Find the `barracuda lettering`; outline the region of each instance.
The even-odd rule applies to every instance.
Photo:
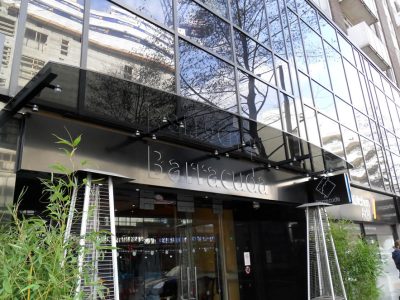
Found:
[[[165,157],[161,151],[152,149],[148,146],[148,177],[154,179],[166,179],[175,184],[180,182],[192,185],[202,185],[212,189],[224,189],[228,191],[233,191],[254,193],[264,195],[268,195],[268,188],[263,178],[256,175],[254,169],[244,172],[236,172],[231,169],[219,169],[210,164],[184,161],[178,160],[172,157]]]

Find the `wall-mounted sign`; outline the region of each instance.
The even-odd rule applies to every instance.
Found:
[[[347,174],[340,174],[333,176],[327,177],[323,177],[316,180],[311,181],[308,183],[310,192],[314,201],[327,203],[335,205],[352,203],[352,200],[350,190],[350,186]]]
[[[368,222],[385,223],[397,223],[398,221],[393,197],[373,192],[352,187],[351,189],[352,199],[352,203],[347,205],[333,206],[326,209],[328,213],[332,218],[353,220],[354,221]]]
[[[250,252],[244,252],[244,265],[248,265],[249,266],[251,265],[250,256]]]

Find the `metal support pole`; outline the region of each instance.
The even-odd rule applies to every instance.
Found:
[[[87,178],[87,182],[85,188],[85,192],[83,208],[80,235],[79,245],[80,245],[78,260],[78,266],[79,274],[77,286],[76,291],[77,294],[79,294],[81,289],[81,284],[83,268],[85,241],[85,237],[87,228],[87,224],[89,205],[91,186],[91,175],[92,174],[88,173]]]
[[[114,201],[113,184],[112,177],[110,176],[108,177],[109,193],[109,199],[110,221],[111,236],[112,256],[113,273],[114,283],[114,298],[115,300],[119,300],[119,291],[118,270],[118,265],[117,258],[118,254],[117,252],[116,237],[115,216]]]
[[[335,294],[333,284],[331,271],[329,263],[329,259],[326,242],[326,238],[323,225],[321,213],[321,208],[319,207],[317,207],[319,220],[321,227],[322,240],[324,255],[325,253],[325,259],[327,266],[328,274],[328,278],[331,291],[332,298],[335,299]]]

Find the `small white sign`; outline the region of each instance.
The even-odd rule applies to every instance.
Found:
[[[244,264],[245,266],[249,266],[251,265],[250,256],[250,252],[244,252]]]

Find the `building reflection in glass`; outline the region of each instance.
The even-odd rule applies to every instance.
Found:
[[[220,55],[229,59],[232,59],[232,51],[230,30],[228,24],[207,10],[190,0],[178,0],[178,32]]]
[[[80,62],[81,42],[84,9],[83,0],[73,1],[74,0],[49,2],[30,0],[28,4],[28,14],[24,36],[21,60],[19,72],[19,86],[24,86],[49,60],[75,66],[79,66]]]
[[[89,37],[88,64],[88,69],[99,71],[117,77],[136,81],[143,84],[148,85],[168,91],[175,91],[174,42],[173,35],[167,32],[145,20],[105,0],[99,0],[91,10]]]
[[[0,49],[2,57],[1,63],[0,86],[0,90],[8,91],[11,72],[11,67],[13,59],[15,47],[15,37],[17,29],[17,21],[19,13],[20,1],[0,0],[0,18],[1,22],[0,31]]]

